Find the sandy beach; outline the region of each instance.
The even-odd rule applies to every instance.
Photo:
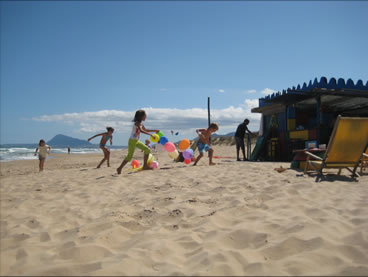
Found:
[[[291,163],[269,162],[235,162],[235,146],[225,145],[214,145],[217,165],[209,167],[206,155],[196,167],[173,162],[165,152],[156,154],[161,169],[131,173],[131,166],[124,168],[121,175],[116,175],[116,170],[127,150],[112,151],[110,169],[104,164],[100,170],[95,168],[103,154],[68,155],[60,154],[46,161],[44,172],[38,173],[38,161],[18,161],[1,163],[1,275],[205,275],[368,275],[368,171],[359,178],[359,182],[352,182],[345,169],[342,176],[329,177],[326,181],[315,183],[315,178],[290,169],[280,173],[273,169],[280,167],[289,168]],[[143,154],[138,149],[134,157],[142,162]]]

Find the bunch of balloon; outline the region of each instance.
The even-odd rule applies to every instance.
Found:
[[[175,144],[171,142],[170,143],[168,139],[161,131],[156,134],[159,136],[158,144],[156,145],[156,149],[161,150],[162,146],[164,150],[166,150],[171,158],[175,159],[177,158],[179,154],[177,150],[176,149]]]
[[[190,140],[188,139],[182,139],[179,143],[179,150],[183,151],[184,163],[189,164],[191,163],[194,153],[193,150],[189,148],[190,146]]]
[[[164,135],[160,130],[159,132],[153,135],[153,139],[151,135],[150,139],[151,141],[156,143],[154,147],[157,152],[159,153],[166,152],[165,147],[164,149],[164,145],[162,145],[160,139],[161,141],[161,137],[164,137]]]

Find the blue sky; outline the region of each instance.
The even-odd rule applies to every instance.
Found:
[[[257,130],[259,126],[259,114],[251,114],[250,109],[258,105],[258,99],[273,91],[279,91],[323,76],[368,81],[367,29],[368,25],[368,2],[360,1],[314,1],[310,2],[274,1],[234,1],[230,2],[212,1],[137,2],[129,1],[1,1],[1,136],[0,143],[36,143],[42,138],[48,140],[58,133],[84,139],[104,131],[106,126],[115,126],[114,145],[127,145],[134,113],[138,109],[144,108],[147,112],[146,128],[159,128],[168,134],[170,130],[181,132],[178,138],[168,136],[171,141],[183,137],[194,138],[196,128],[207,127],[207,97],[211,98],[212,119],[220,124],[219,135],[233,131],[244,118],[251,119],[250,130]]]

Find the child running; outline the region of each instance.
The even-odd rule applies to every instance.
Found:
[[[112,145],[112,140],[113,136],[112,135],[114,131],[115,130],[111,127],[107,127],[107,132],[101,133],[94,136],[88,139],[88,141],[89,141],[98,136],[102,136],[101,140],[100,141],[100,147],[102,150],[104,154],[104,157],[98,165],[97,168],[100,168],[106,159],[107,161],[107,166],[110,167],[110,150],[106,147],[105,147],[108,140],[110,140],[110,145]]]
[[[197,165],[198,161],[203,157],[203,153],[204,151],[209,152],[209,165],[214,165],[216,164],[212,162],[213,154],[214,151],[210,145],[210,138],[211,134],[217,131],[218,131],[219,127],[217,123],[211,123],[209,127],[206,129],[197,129],[196,131],[199,136],[199,139],[197,143],[197,147],[200,154],[196,159],[193,165]]]
[[[41,139],[39,143],[39,145],[36,149],[34,155],[36,156],[38,151],[39,155],[39,172],[43,171],[44,167],[44,164],[47,157],[47,155],[51,153],[51,146],[47,145],[43,139]]]
[[[146,117],[146,112],[143,110],[138,110],[135,114],[133,121],[134,122],[131,134],[128,143],[128,154],[124,159],[120,166],[117,169],[117,174],[121,174],[122,169],[132,158],[136,147],[140,149],[144,152],[144,162],[143,169],[150,169],[147,163],[148,157],[151,152],[150,148],[146,145],[139,141],[140,133],[143,133],[147,135],[152,136],[150,133],[154,132],[158,134],[159,130],[149,130],[145,128],[142,122],[145,121]]]

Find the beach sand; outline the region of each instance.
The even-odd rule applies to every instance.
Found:
[[[38,174],[38,160],[1,163],[1,260],[0,275],[196,275],[368,275],[368,172],[360,177],[358,182],[351,182],[345,169],[342,176],[331,176],[325,181],[315,184],[315,178],[290,169],[280,173],[273,169],[280,167],[289,168],[290,163],[270,162],[235,162],[235,146],[225,145],[214,146],[217,166],[208,166],[207,156],[203,158],[196,167],[173,162],[166,153],[154,154],[160,164],[161,170],[130,172],[131,165],[124,168],[121,176],[114,173],[127,150],[112,151],[110,169],[104,164],[101,169],[95,169],[103,154],[67,155],[57,155],[46,161],[44,172]],[[134,156],[142,162],[143,154],[138,149]]]

